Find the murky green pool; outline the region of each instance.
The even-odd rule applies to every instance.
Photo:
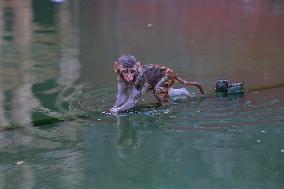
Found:
[[[280,0],[237,0],[233,1],[219,0],[136,1],[70,0],[11,0],[0,1],[0,188],[34,188],[51,189],[58,188],[137,189],[182,189],[186,188],[199,189],[280,189],[284,188],[284,87],[281,87],[284,82],[284,2]],[[144,64],[161,64],[174,68],[178,74],[189,80],[196,80],[203,85],[208,96],[202,97],[197,95],[190,99],[177,100],[168,106],[158,106],[151,95],[146,95],[137,108],[132,111],[115,116],[104,112],[113,105],[116,91],[115,77],[111,63],[122,54],[133,54]],[[218,78],[223,78],[245,82],[247,89],[267,89],[254,91],[241,96],[216,97],[212,92],[215,83]]]

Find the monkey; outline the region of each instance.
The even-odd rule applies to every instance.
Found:
[[[190,86],[194,86],[199,89],[201,94],[204,94],[204,90],[200,84],[196,82],[190,82],[183,79],[176,74],[173,69],[158,65],[153,64],[143,65],[132,55],[123,55],[117,59],[114,63],[114,70],[117,76],[117,90],[118,90],[115,103],[111,109],[111,113],[115,114],[126,111],[133,108],[137,106],[140,97],[142,92],[152,90],[154,95],[160,104],[165,104],[170,102],[169,90],[175,91],[183,93],[182,90],[178,91],[180,89],[173,89],[172,87],[175,81],[177,81],[183,84]],[[188,94],[187,90],[185,93]]]

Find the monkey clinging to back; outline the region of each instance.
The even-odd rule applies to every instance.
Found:
[[[164,66],[154,65],[142,65],[138,62],[134,56],[128,55],[124,55],[119,58],[117,62],[114,62],[114,69],[117,75],[118,85],[118,92],[116,101],[114,105],[111,110],[112,113],[117,113],[125,111],[134,108],[137,104],[143,90],[144,91],[153,90],[154,95],[160,103],[165,103],[170,101],[169,91],[174,89],[171,88],[176,80],[183,84],[188,85],[192,85],[198,87],[201,93],[201,94],[205,94],[200,84],[196,82],[189,82],[182,79],[175,74],[173,70]]]

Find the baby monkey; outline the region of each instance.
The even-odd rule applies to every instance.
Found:
[[[119,58],[117,62],[114,62],[114,69],[117,75],[118,85],[118,91],[116,101],[110,112],[115,114],[134,108],[137,104],[143,90],[144,91],[153,90],[153,94],[160,103],[166,103],[170,101],[169,90],[178,90],[171,88],[176,80],[183,84],[195,86],[199,88],[201,94],[205,94],[204,93],[203,89],[199,83],[186,81],[176,75],[173,70],[164,66],[154,65],[153,64],[147,65],[141,65],[134,56],[128,55],[124,55]]]

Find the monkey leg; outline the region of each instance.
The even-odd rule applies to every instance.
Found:
[[[169,90],[174,83],[174,79],[173,79],[166,75],[158,82],[154,88],[153,93],[154,91],[154,95],[160,103],[165,103],[170,102],[170,97],[168,93]]]

